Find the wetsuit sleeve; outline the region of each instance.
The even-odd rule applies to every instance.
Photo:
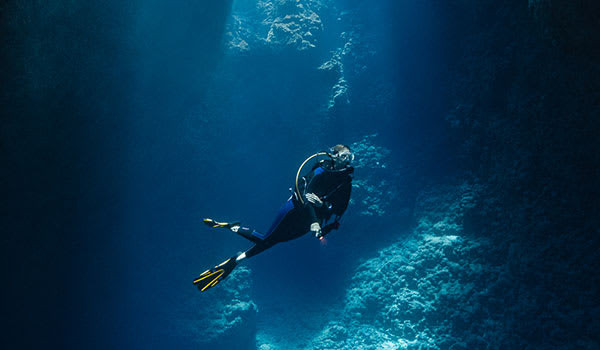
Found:
[[[318,219],[314,206],[309,202],[307,200],[305,206],[307,207],[307,211],[310,218],[310,223],[316,223],[314,222],[320,223],[320,220]]]
[[[311,224],[316,222],[320,224],[315,207],[304,197],[302,199],[304,203],[304,207],[306,208],[309,219]],[[313,177],[317,176],[314,172],[314,167],[307,175],[299,179],[298,188],[301,196],[306,192],[306,185],[310,182]]]

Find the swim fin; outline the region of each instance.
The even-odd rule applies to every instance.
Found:
[[[206,225],[214,228],[221,227],[229,229],[234,226],[238,226],[241,224],[238,222],[231,223],[225,222],[219,222],[209,218],[206,218],[202,220]]]
[[[211,269],[204,272],[197,278],[193,282],[197,287],[200,291],[204,291],[213,287],[230,274],[237,265],[236,256],[234,256],[225,261]]]

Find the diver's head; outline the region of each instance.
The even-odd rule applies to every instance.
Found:
[[[333,162],[332,165],[335,170],[343,169],[349,166],[354,159],[354,155],[348,146],[342,144],[338,144],[330,148],[330,155]]]

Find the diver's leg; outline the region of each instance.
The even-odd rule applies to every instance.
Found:
[[[228,229],[253,242],[254,243],[261,243],[266,236],[247,227],[241,226],[240,222],[232,222],[234,223],[216,221],[212,219],[207,218],[203,220],[205,224],[211,227],[215,227]]]
[[[285,221],[289,214],[294,211],[294,205],[290,197],[279,210],[277,215],[273,223],[267,232],[264,234],[250,228],[242,226],[240,223],[236,223],[229,227],[231,231],[235,232],[241,236],[259,245],[270,239],[269,238],[272,234],[279,230],[280,231],[280,224]]]
[[[305,233],[309,231],[310,225],[310,220],[304,209],[300,208],[294,208],[287,213],[272,231],[269,237],[269,242],[284,242],[292,240],[304,235]]]
[[[257,244],[261,244],[263,243],[263,239],[262,237],[263,235],[254,230],[250,228],[241,226],[240,225],[236,225],[230,228],[232,229],[230,230],[249,240]]]
[[[267,244],[256,244],[246,251],[240,254],[236,257],[236,261],[238,262],[246,258],[249,258],[254,256],[266,250],[271,247],[272,247],[272,243],[271,245]]]

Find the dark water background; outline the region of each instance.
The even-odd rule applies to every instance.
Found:
[[[493,162],[477,155],[478,145],[465,149],[463,144],[480,140],[472,135],[451,132],[447,121],[459,94],[470,95],[476,87],[456,87],[456,76],[476,75],[465,62],[465,51],[477,56],[484,47],[491,57],[507,60],[508,72],[495,79],[488,100],[477,101],[479,109],[492,116],[509,103],[500,92],[512,84],[511,77],[526,75],[514,60],[532,50],[587,58],[584,65],[565,66],[570,71],[597,66],[596,56],[576,45],[552,51],[552,41],[516,40],[531,33],[514,31],[535,26],[519,22],[528,14],[527,1],[513,1],[508,5],[448,5],[433,1],[386,1],[370,6],[359,1],[339,0],[336,10],[346,9],[361,37],[371,45],[362,54],[366,72],[348,75],[351,104],[323,113],[331,79],[314,71],[336,47],[335,22],[322,15],[324,30],[319,46],[310,51],[258,49],[249,54],[227,55],[225,30],[232,11],[246,5],[230,1],[119,2],[73,3],[66,1],[24,3],[11,1],[0,4],[2,53],[2,128],[0,136],[4,297],[7,324],[2,336],[7,344],[56,348],[190,348],[195,341],[184,331],[174,331],[176,319],[192,298],[201,298],[210,307],[210,296],[198,294],[190,282],[202,270],[249,246],[242,238],[205,228],[201,218],[237,219],[264,231],[289,193],[297,167],[306,157],[333,144],[357,142],[365,135],[378,133],[378,142],[390,150],[388,181],[399,181],[404,191],[384,217],[362,217],[351,205],[340,233],[331,236],[325,247],[306,237],[275,248],[248,261],[253,277],[253,296],[260,309],[263,305],[262,322],[269,323],[269,312],[282,312],[285,323],[297,321],[286,305],[308,305],[325,308],[340,302],[357,263],[406,233],[413,224],[412,209],[418,191],[467,170],[475,172]],[[597,159],[580,154],[573,169],[587,169],[584,184],[593,183]],[[479,30],[507,26],[506,34],[494,37],[476,36]],[[582,145],[593,138],[593,128],[581,120]],[[581,106],[584,121],[598,103],[591,95],[589,109]],[[410,169],[402,179],[391,176],[400,169]],[[598,208],[592,203],[583,209],[585,216]],[[481,147],[501,144],[485,139]],[[531,129],[526,119],[521,130]]]

